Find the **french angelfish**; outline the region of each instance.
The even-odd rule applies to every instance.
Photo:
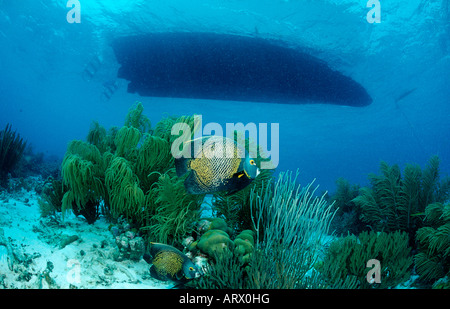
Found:
[[[184,253],[172,246],[159,243],[150,243],[149,253],[144,254],[143,258],[147,263],[152,264],[150,271],[151,275],[155,278],[164,281],[168,280],[179,281],[179,282],[195,278],[200,275],[198,268]]]
[[[191,158],[182,157],[175,159],[176,172],[179,177],[189,174],[185,180],[184,184],[188,193],[193,194],[202,194],[213,193],[219,191],[228,191],[229,194],[236,192],[244,188],[252,182],[259,173],[255,160],[249,156],[248,152],[237,146],[236,142],[229,138],[215,135],[202,137],[201,142],[202,147],[195,149],[194,144],[195,140],[191,140],[184,143],[190,143],[191,149]]]

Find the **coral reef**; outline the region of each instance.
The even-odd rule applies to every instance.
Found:
[[[312,183],[303,188],[295,183],[298,176],[298,170],[294,177],[291,172],[281,173],[272,187],[269,183],[260,193],[253,192],[251,205],[256,211],[252,219],[256,233],[256,242],[254,258],[256,262],[252,265],[249,275],[256,288],[288,288],[313,287],[320,282],[306,281],[306,275],[313,267],[318,258],[331,222],[334,215],[332,208],[325,200],[323,194],[320,198],[314,194],[317,189],[311,189]]]
[[[226,250],[232,250],[234,247],[234,243],[230,240],[229,235],[225,232],[221,230],[217,229],[218,230],[210,230],[203,234],[199,241],[198,240],[197,246],[201,251],[209,256],[209,257],[213,257],[222,253]]]
[[[150,239],[156,242],[169,244],[180,243],[183,237],[193,232],[195,228],[195,222],[199,221],[201,203],[203,199],[204,195],[191,195],[187,194],[184,186],[184,179],[174,175],[170,176],[171,172],[160,176],[147,197],[146,204],[149,210],[145,221],[146,223],[142,230],[147,232]]]
[[[320,269],[327,285],[332,288],[340,287],[345,288],[393,288],[410,277],[413,260],[410,254],[411,249],[408,245],[408,235],[404,232],[399,231],[391,233],[382,232],[378,233],[372,231],[370,232],[363,232],[356,237],[352,235],[337,240],[331,243],[327,251]],[[370,269],[366,268],[367,262],[373,259],[379,260],[381,267],[381,283],[371,283],[367,281],[367,274]]]
[[[189,287],[204,289],[244,289],[249,288],[248,283],[247,275],[242,262],[240,262],[238,256],[229,250],[224,250],[222,253],[214,257],[212,262],[206,268],[206,273],[205,275],[193,280],[186,285]]]
[[[274,170],[269,169],[261,170],[261,173],[254,179],[252,183],[245,188],[232,195],[228,195],[220,192],[214,194],[213,197],[212,204],[217,217],[224,217],[228,224],[232,230],[241,230],[253,228],[251,217],[250,197],[252,196],[252,191],[261,191],[264,186],[272,182]],[[257,166],[260,166],[261,159],[259,156],[256,160]]]
[[[445,277],[449,278],[450,274],[450,204],[434,203],[427,206],[425,210],[425,226],[419,229],[417,233],[418,248],[419,252],[414,256],[416,266],[416,270],[421,280],[430,283],[436,282],[440,279]]]
[[[389,165],[385,162],[381,162],[380,167],[381,175],[369,174],[370,187],[361,188],[358,195],[349,201],[348,197],[354,195],[354,190],[346,181],[338,180],[338,191],[333,198],[342,209],[338,211],[337,216],[340,220],[349,219],[351,225],[357,231],[349,231],[355,234],[369,227],[373,233],[361,232],[358,237],[352,236],[341,238],[330,246],[323,264],[319,267],[326,278],[326,285],[333,287],[352,287],[369,288],[364,276],[368,271],[362,267],[363,263],[372,258],[379,259],[384,270],[388,269],[389,273],[385,274],[381,284],[374,284],[369,287],[392,287],[409,278],[412,261],[411,249],[420,251],[414,256],[415,268],[422,282],[430,284],[445,277],[448,272],[448,254],[444,249],[449,247],[448,238],[449,232],[445,222],[445,202],[450,198],[450,180],[448,176],[440,179],[439,167],[440,161],[438,156],[432,156],[423,170],[417,164],[407,164],[402,173],[398,165]],[[355,218],[344,215],[349,208],[354,214],[359,213],[359,219],[368,226],[362,227]],[[386,257],[397,257],[397,262]]]
[[[199,221],[197,225],[198,238],[195,242],[191,239],[185,242],[185,246],[188,251],[187,256],[193,256],[193,260],[203,272],[203,276],[195,279],[187,284],[188,287],[213,289],[232,288],[248,288],[247,276],[244,262],[242,256],[246,251],[247,247],[243,247],[239,242],[252,235],[253,231],[243,231],[238,238],[232,241],[229,236],[230,229],[224,219],[220,218],[206,218]]]
[[[39,209],[42,217],[51,216],[49,215],[54,215],[58,212],[61,212],[62,208],[62,200],[64,195],[67,191],[67,187],[63,183],[61,179],[52,179],[50,183],[45,183],[42,187],[41,191],[41,196],[38,200]]]
[[[114,237],[117,248],[113,254],[113,259],[116,261],[122,261],[126,259],[130,259],[135,261],[139,261],[143,256],[145,252],[145,242],[143,238],[136,231],[136,229],[132,228],[130,223],[123,217],[119,217],[116,225],[110,227],[110,231]]]
[[[43,152],[35,152],[33,149],[32,144],[27,143],[21,158],[14,169],[14,177],[20,177],[27,178],[31,176],[40,177],[47,180],[56,179],[60,178],[61,158],[52,155],[47,157]]]
[[[73,141],[69,143],[67,151],[63,160],[61,173],[64,183],[69,189],[64,195],[62,201],[62,210],[63,214],[69,210],[82,214],[87,219],[89,223],[95,222],[97,215],[100,202],[105,196],[106,189],[104,183],[105,163],[101,153],[94,145],[81,141]]]
[[[91,126],[86,142],[82,141],[72,141],[69,145],[63,161],[61,173],[64,185],[67,189],[62,200],[62,211],[72,210],[75,214],[81,214],[91,223],[97,219],[100,211],[115,218],[123,216],[143,229],[153,241],[172,243],[178,241],[193,228],[189,225],[198,218],[198,214],[203,196],[188,196],[184,190],[182,183],[173,173],[173,158],[170,152],[170,141],[178,136],[170,133],[171,125],[177,122],[188,123],[193,129],[193,117],[169,117],[159,122],[153,131],[149,120],[143,113],[143,105],[138,103],[130,109],[125,121],[125,125],[120,128],[113,128],[108,131],[95,122]]]
[[[7,124],[4,130],[0,130],[0,186],[6,186],[7,174],[13,171],[18,162],[21,158],[26,145],[26,141],[24,141],[22,137],[16,131],[12,132],[10,124]]]
[[[341,235],[350,233],[354,234],[358,234],[367,228],[360,219],[361,215],[361,208],[356,205],[353,200],[358,196],[360,187],[361,186],[352,184],[347,180],[343,178],[338,178],[336,181],[336,191],[334,194],[326,197],[330,204],[332,203],[336,213],[331,223],[330,230],[336,234]]]
[[[311,190],[311,184],[303,188],[296,185],[296,180],[298,173],[294,176],[289,172],[281,173],[276,182],[261,183],[261,187],[253,187],[249,194],[249,213],[253,226],[252,230],[243,230],[231,241],[230,236],[223,231],[210,229],[206,224],[205,232],[198,242],[193,242],[188,249],[200,247],[200,251],[207,254],[210,260],[210,266],[206,268],[205,275],[191,283],[194,287],[205,288],[287,288],[318,287],[321,282],[306,276],[317,260],[333,214],[330,207],[324,199],[314,196],[315,190]]]
[[[361,208],[361,217],[362,221],[369,225],[373,230],[389,232],[399,230],[408,232],[410,239],[413,239],[417,230],[422,226],[422,219],[417,215],[424,212],[427,205],[436,202],[445,202],[448,198],[450,194],[450,178],[447,177],[439,181],[439,165],[440,161],[438,156],[432,156],[429,160],[426,168],[422,170],[418,165],[411,164],[407,164],[403,172],[403,177],[398,165],[389,166],[386,162],[381,162],[380,167],[381,175],[370,174],[369,179],[371,183],[371,187],[365,187],[360,190],[360,195],[352,200],[356,205]]]
[[[234,241],[234,254],[238,256],[239,257],[239,261],[243,263],[243,264],[247,264],[251,261],[252,255],[252,251],[253,253],[255,243],[254,238],[254,232],[251,230],[244,230],[237,236],[236,237]]]
[[[113,258],[117,261],[121,261],[125,259],[129,259],[139,261],[142,257],[144,253],[145,249],[145,242],[143,238],[138,236],[132,231],[129,231],[121,235],[116,236],[116,243],[118,247],[118,254]]]

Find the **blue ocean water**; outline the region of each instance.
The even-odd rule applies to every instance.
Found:
[[[92,121],[97,121],[105,127],[121,126],[130,107],[137,101],[143,102],[146,114],[155,125],[165,115],[202,114],[204,123],[279,123],[279,171],[300,169],[299,181],[304,184],[316,179],[322,190],[334,191],[336,178],[344,177],[352,183],[367,184],[367,173],[378,172],[380,160],[402,166],[413,162],[423,166],[431,155],[438,154],[441,159],[441,174],[448,174],[450,170],[450,109],[449,102],[450,88],[450,17],[448,0],[434,1],[405,0],[381,3],[378,23],[369,23],[367,17],[370,10],[366,1],[343,0],[299,1],[294,0],[192,1],[169,0],[149,1],[100,0],[80,1],[80,23],[68,23],[67,15],[71,9],[66,0],[17,1],[0,1],[0,130],[9,122],[32,145],[35,151],[62,158],[70,140],[85,139]],[[248,35],[279,40],[309,50],[332,67],[362,84],[373,99],[372,104],[363,108],[324,104],[305,104],[293,105],[246,102],[144,97],[127,92],[127,81],[117,78],[118,63],[110,46],[115,37],[163,31],[211,32]],[[105,86],[114,83],[119,87],[109,98],[105,98]],[[94,66],[93,75],[86,78],[85,69]]]

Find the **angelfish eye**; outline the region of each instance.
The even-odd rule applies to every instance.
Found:
[[[256,165],[255,161],[252,159],[250,161],[251,166],[252,165]]]
[[[193,267],[189,267],[189,270],[192,271],[195,269]]]

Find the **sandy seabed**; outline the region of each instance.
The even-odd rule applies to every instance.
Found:
[[[117,247],[114,237],[108,228],[109,224],[102,216],[93,224],[89,225],[83,217],[71,214],[62,219],[59,213],[57,217],[41,218],[38,203],[38,195],[33,191],[28,192],[23,190],[14,194],[3,193],[0,198],[0,289],[46,289],[50,288],[61,289],[77,288],[82,289],[122,289],[126,288],[141,289],[167,289],[173,287],[173,283],[160,281],[151,277],[149,270],[150,265],[143,260],[137,261],[128,260],[116,261],[113,257]]]

